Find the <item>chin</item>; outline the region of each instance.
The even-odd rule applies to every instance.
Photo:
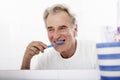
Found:
[[[64,51],[63,48],[55,48],[56,51],[60,52],[60,53]]]

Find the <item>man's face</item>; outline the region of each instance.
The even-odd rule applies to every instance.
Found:
[[[48,37],[51,43],[54,44],[59,42],[60,41],[64,41],[65,43],[61,45],[55,46],[54,48],[59,52],[65,52],[71,48],[75,41],[75,37],[77,33],[77,27],[74,25],[73,27],[71,20],[69,16],[66,12],[62,11],[62,12],[54,14],[49,14],[46,21],[47,29],[48,33]]]

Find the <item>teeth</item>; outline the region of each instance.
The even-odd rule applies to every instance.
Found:
[[[61,40],[57,42],[62,42],[60,41],[65,42],[65,40]]]
[[[66,41],[64,40],[59,40],[54,42],[56,45],[56,43],[60,43],[61,41],[64,42]]]
[[[64,40],[59,40],[62,41],[66,41]]]
[[[64,40],[63,40],[64,42],[66,41]]]
[[[64,44],[64,41],[59,41],[59,42],[55,44],[58,45]]]
[[[65,42],[61,40],[62,41],[58,41],[55,43]]]

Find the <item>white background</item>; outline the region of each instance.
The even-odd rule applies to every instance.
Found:
[[[103,27],[107,26],[111,26],[115,28],[120,24],[120,20],[118,18],[120,17],[118,14],[118,0],[0,0],[0,69],[3,70],[19,70],[21,65],[22,60],[25,50],[26,46],[32,41],[39,40],[44,42],[47,44],[49,44],[45,27],[43,20],[43,13],[45,9],[53,4],[58,3],[63,3],[68,5],[74,13],[76,15],[78,26],[78,38],[81,40],[93,40],[97,42],[103,42],[105,41],[104,36],[102,30]]]

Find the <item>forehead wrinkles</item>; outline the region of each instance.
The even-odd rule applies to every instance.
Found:
[[[62,11],[62,12],[51,14],[49,14],[46,20],[47,26],[60,25],[60,26],[63,25],[67,25],[72,24],[72,21],[70,17],[66,12]]]

